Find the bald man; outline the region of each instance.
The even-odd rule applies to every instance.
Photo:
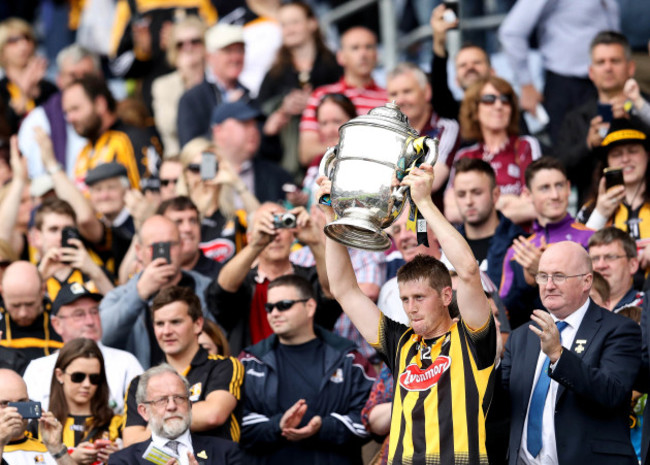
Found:
[[[12,370],[6,369],[0,369],[0,458],[2,458],[2,464],[14,465],[32,463],[71,465],[75,464],[61,441],[61,427],[51,413],[46,413],[40,422],[43,426],[41,430],[44,443],[26,434],[27,422],[15,408],[7,405],[8,402],[21,402],[28,401],[27,388],[22,378]]]
[[[164,355],[153,336],[153,331],[149,309],[151,302],[159,290],[174,285],[191,288],[199,297],[205,317],[214,320],[212,316],[207,313],[204,295],[206,289],[210,283],[209,279],[195,272],[181,269],[180,244],[180,236],[176,224],[162,215],[155,215],[144,222],[136,240],[136,254],[143,269],[125,284],[118,287],[106,295],[100,304],[100,313],[103,330],[102,342],[108,346],[126,350],[134,354],[140,363],[145,369],[164,361]]]
[[[511,333],[500,369],[501,385],[508,394],[511,408],[511,426],[509,444],[511,465],[519,463],[592,464],[634,464],[638,462],[631,443],[628,419],[632,387],[641,363],[641,335],[639,326],[631,320],[603,309],[589,299],[593,276],[590,257],[579,243],[565,241],[550,245],[541,257],[536,277],[542,302],[549,312],[534,309],[531,324],[522,326]]]
[[[13,369],[22,373],[29,362],[34,359],[48,355],[62,346],[61,339],[51,326],[49,307],[49,301],[44,300],[44,293],[43,282],[35,265],[25,261],[18,261],[10,265],[5,271],[2,281],[2,296],[3,302],[0,308],[0,329],[1,333],[0,346],[8,350],[0,352],[1,361],[0,366]]]

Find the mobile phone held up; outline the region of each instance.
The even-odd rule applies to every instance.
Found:
[[[217,171],[217,162],[216,155],[211,152],[203,152],[202,155],[200,169],[200,175],[202,180],[209,180],[213,179],[216,175]]]
[[[62,229],[61,236],[61,247],[65,247],[76,248],[74,244],[70,242],[70,239],[76,239],[81,240],[81,237],[78,231],[75,227],[67,226]]]
[[[9,407],[13,407],[17,408],[18,413],[25,419],[37,419],[42,416],[41,403],[32,401],[25,402],[10,402],[7,404]]]
[[[613,187],[620,185],[624,185],[624,181],[623,172],[622,168],[616,167],[604,168],[603,172],[605,179],[606,191]]]
[[[170,257],[171,242],[156,242],[151,245],[152,249],[152,260],[159,258],[164,258],[168,264],[171,262]]]
[[[458,0],[445,0],[444,2],[445,8],[445,12],[444,10],[443,17],[444,21],[448,23],[452,23],[459,19],[459,5]],[[458,27],[456,26],[454,29]]]

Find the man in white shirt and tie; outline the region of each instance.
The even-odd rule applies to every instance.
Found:
[[[511,334],[500,369],[501,387],[508,393],[511,410],[510,449],[509,465],[565,464],[588,463],[592,465],[637,464],[636,456],[630,440],[628,421],[631,390],[640,366],[641,337],[639,327],[633,321],[612,313],[598,306],[589,299],[592,280],[592,265],[588,254],[580,244],[566,241],[553,244],[542,254],[536,278],[542,302],[548,311],[534,310],[531,325],[520,327]]]

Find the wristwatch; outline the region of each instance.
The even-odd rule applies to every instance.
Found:
[[[54,454],[51,454],[54,459],[57,460],[59,459],[68,453],[68,449],[67,446],[63,445],[62,449],[58,452]]]

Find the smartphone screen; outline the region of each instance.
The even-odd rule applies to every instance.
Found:
[[[615,168],[605,168],[604,172],[606,187],[607,190],[615,186],[624,185],[624,181],[622,168],[618,168],[614,167]]]
[[[445,1],[444,3],[446,8],[443,14],[443,18],[445,22],[452,23],[456,21],[459,17],[459,10],[457,1]]]
[[[200,174],[202,180],[208,180],[212,179],[216,176],[217,170],[217,165],[216,154],[209,152],[203,152],[202,155]]]

